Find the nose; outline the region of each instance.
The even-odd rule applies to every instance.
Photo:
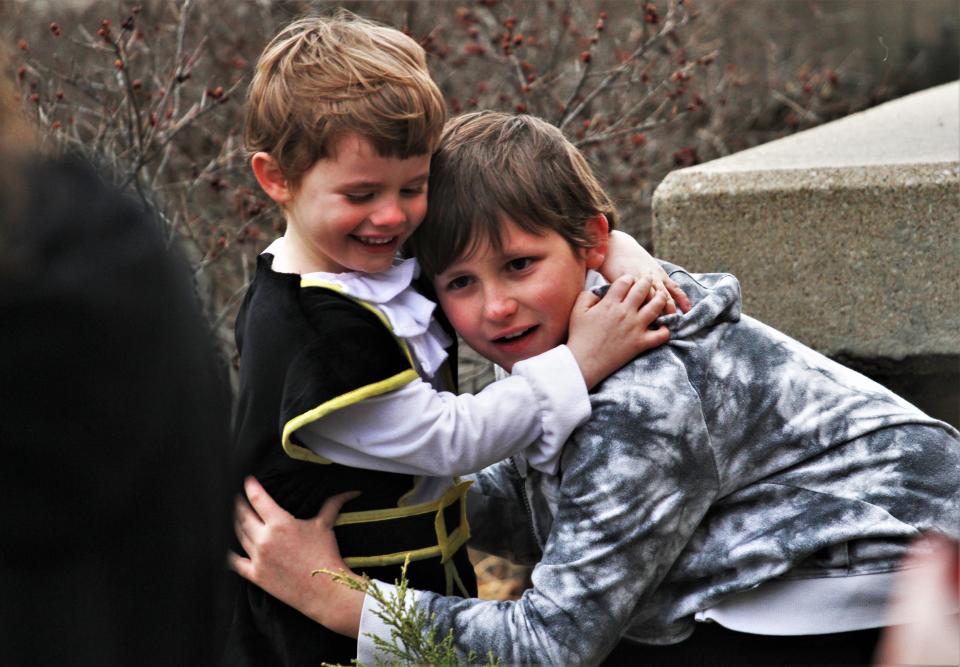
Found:
[[[403,224],[406,220],[406,213],[400,205],[399,201],[395,199],[387,199],[369,216],[370,222],[375,226],[389,227]]]
[[[502,321],[507,319],[516,313],[517,309],[517,301],[508,291],[498,287],[494,287],[486,290],[484,313],[486,318],[492,321]]]

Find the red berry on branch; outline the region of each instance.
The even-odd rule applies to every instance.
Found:
[[[20,38],[17,43],[17,46],[20,50],[25,52],[29,50],[29,46],[28,42],[24,39]]]
[[[59,24],[55,22],[50,22],[49,29],[53,36],[57,37],[61,36],[62,32],[62,28]]]
[[[579,58],[582,62],[586,63],[590,62],[592,57],[590,52],[588,51],[582,51],[580,54]]]

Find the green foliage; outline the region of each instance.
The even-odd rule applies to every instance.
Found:
[[[382,607],[376,614],[391,630],[390,641],[370,635],[381,653],[390,657],[385,661],[378,661],[378,665],[429,665],[433,667],[454,667],[479,664],[479,656],[472,650],[464,659],[455,651],[453,630],[438,641],[435,617],[417,609],[411,596],[407,596],[409,585],[406,574],[409,558],[401,568],[401,575],[392,593],[386,593],[365,576],[361,581],[340,572],[335,572],[325,569],[318,570],[312,573],[330,575],[337,583],[370,595]],[[490,650],[482,667],[499,667],[500,661]],[[353,659],[352,664],[358,667],[369,667]],[[325,667],[340,667],[344,666],[324,663]]]

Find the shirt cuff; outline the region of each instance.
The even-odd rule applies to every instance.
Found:
[[[388,643],[392,643],[392,632],[396,629],[386,623],[381,616],[384,612],[383,607],[371,595],[367,594],[362,607],[357,645],[357,662],[368,665],[391,664],[396,660],[396,656],[389,654],[378,649],[373,637],[378,637]],[[373,582],[382,593],[385,598],[392,599],[398,595],[398,588],[393,585],[374,580]],[[407,595],[406,608],[410,609],[415,607],[419,597],[419,592],[408,588]]]
[[[518,362],[513,366],[512,374],[521,376],[528,381],[536,398],[542,422],[542,437],[525,450],[524,454],[530,466],[547,474],[555,474],[558,468],[563,445],[575,429],[588,420],[591,414],[589,395],[580,369],[572,353],[567,346],[561,345],[537,356]]]

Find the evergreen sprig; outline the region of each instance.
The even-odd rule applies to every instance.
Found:
[[[409,584],[407,577],[408,558],[402,567],[400,577],[391,593],[385,592],[366,576],[361,579],[355,579],[342,572],[336,572],[326,569],[317,570],[313,573],[330,575],[335,582],[371,596],[379,605],[380,609],[375,613],[390,629],[390,640],[369,634],[380,653],[387,657],[378,661],[377,665],[428,665],[432,667],[455,667],[479,664],[479,655],[472,650],[464,657],[457,654],[451,629],[443,639],[437,640],[436,616],[417,609],[412,596],[408,596]],[[492,651],[488,651],[483,667],[500,667],[500,659],[494,656]],[[350,662],[356,667],[369,667],[355,659]],[[324,667],[345,667],[341,665],[330,665],[324,662]]]

